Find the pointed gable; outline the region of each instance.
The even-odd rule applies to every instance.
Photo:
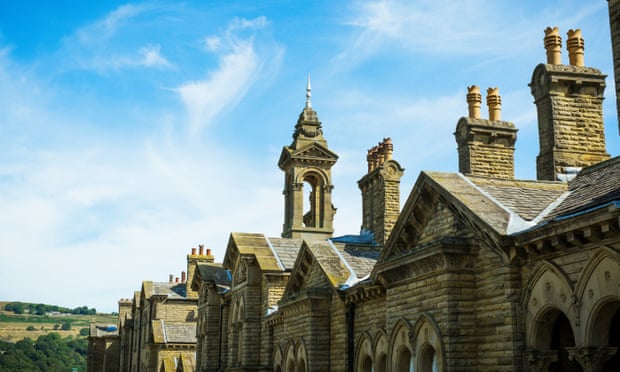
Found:
[[[309,164],[313,164],[317,165],[322,164],[334,165],[339,156],[318,142],[312,142],[303,147],[295,149],[290,147],[284,147],[277,165],[282,169],[286,169],[291,162]]]

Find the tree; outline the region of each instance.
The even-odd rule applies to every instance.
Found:
[[[71,323],[68,321],[66,321],[64,322],[63,323],[61,327],[61,330],[71,330]]]
[[[79,332],[80,336],[89,336],[90,332],[89,333],[89,328],[81,328]]]

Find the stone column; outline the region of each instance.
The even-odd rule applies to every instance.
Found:
[[[566,349],[568,352],[570,360],[576,360],[581,365],[585,372],[596,372],[601,370],[606,361],[616,354],[617,350],[617,347],[567,347]]]

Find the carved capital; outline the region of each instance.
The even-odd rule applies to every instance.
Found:
[[[524,354],[530,371],[535,372],[540,372],[547,371],[550,364],[558,360],[558,352],[555,350],[540,350],[535,349],[531,350],[526,350]]]
[[[603,364],[609,359],[616,354],[618,347],[567,347],[566,349],[569,355],[569,360],[576,360],[584,368],[584,372],[593,372],[602,370]]]

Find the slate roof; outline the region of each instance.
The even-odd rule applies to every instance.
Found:
[[[496,179],[481,177],[465,176],[459,173],[423,172],[427,176],[450,196],[455,198],[474,214],[501,234],[514,234],[537,228],[551,220],[564,217],[614,202],[620,202],[620,156],[584,169],[569,183],[545,181],[531,181]]]
[[[195,279],[199,278],[204,281],[213,281],[220,288],[224,287],[225,288],[230,287],[232,280],[230,272],[223,268],[221,263],[198,263],[196,267],[196,274]]]
[[[556,182],[537,181],[503,180],[469,176],[468,179],[491,196],[505,207],[516,213],[523,219],[527,221],[532,221],[544,211],[548,206],[559,198],[567,189],[567,184]]]
[[[145,293],[145,297],[149,298],[152,296],[166,296],[171,299],[183,299],[187,298],[186,291],[186,283],[155,282],[149,282],[144,282]]]
[[[551,212],[546,219],[547,221],[556,218],[584,211],[598,206],[602,206],[614,201],[620,201],[620,156],[584,169],[568,184],[569,193],[563,201],[555,208]]]
[[[90,337],[99,337],[118,336],[119,332],[115,324],[111,324],[91,323],[89,328],[91,329],[89,333]]]
[[[152,323],[153,337],[154,343],[160,343],[158,344],[166,343],[189,344],[196,343],[196,323],[192,322],[168,322],[164,320],[153,320]]]
[[[280,264],[277,259],[263,234],[253,233],[231,233],[231,240],[237,248],[239,254],[250,254],[254,255],[262,271],[280,271],[281,269]]]
[[[270,244],[283,266],[285,270],[291,270],[293,267],[299,251],[301,247],[302,243],[302,239],[278,238],[267,238]]]

